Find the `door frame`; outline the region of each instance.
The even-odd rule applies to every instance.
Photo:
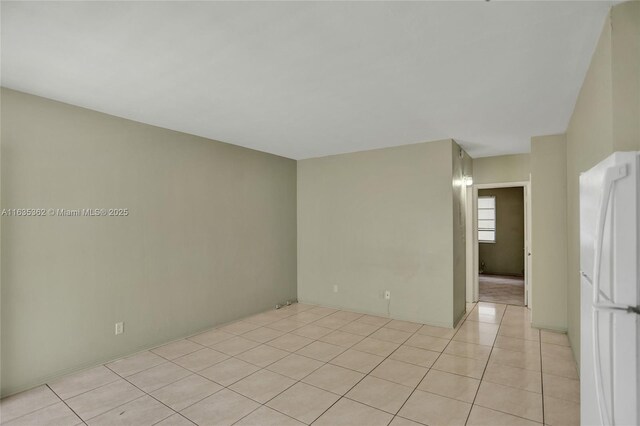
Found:
[[[467,226],[467,240],[469,243],[467,247],[467,254],[472,256],[467,256],[467,302],[477,302],[479,298],[479,256],[477,232],[477,211],[478,189],[485,189],[503,188],[512,187],[523,187],[525,248],[523,252],[525,269],[525,286],[524,303],[530,310],[532,307],[532,292],[533,284],[531,263],[532,259],[531,244],[531,189],[530,181],[517,181],[515,182],[507,182],[480,184],[475,184],[467,188],[467,200],[471,199],[472,203],[467,203],[467,220],[470,226]]]

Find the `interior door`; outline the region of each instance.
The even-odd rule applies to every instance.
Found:
[[[524,206],[524,216],[525,220],[524,229],[525,234],[524,238],[525,244],[523,250],[525,270],[525,277],[524,302],[525,306],[531,307],[532,258],[530,242],[531,228],[531,204],[529,200],[530,187],[525,185],[523,188]]]

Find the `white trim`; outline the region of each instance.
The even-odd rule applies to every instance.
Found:
[[[515,182],[494,183],[476,184],[472,186],[476,189],[491,189],[497,188],[520,187],[528,187],[531,183],[528,181],[517,181]]]
[[[474,217],[473,186],[468,186],[465,191],[466,221],[465,225],[466,231],[466,280],[466,301],[470,303],[477,299],[477,296],[474,300],[474,274],[473,276],[474,268],[474,241],[473,237],[474,231],[474,226],[472,218]]]
[[[467,271],[471,271],[471,280],[467,280],[467,302],[477,302],[479,297],[479,281],[478,277],[479,261],[478,245],[477,224],[477,202],[479,189],[489,189],[515,187],[523,187],[525,210],[525,246],[524,251],[525,273],[525,304],[531,309],[531,291],[533,284],[531,277],[530,264],[530,256],[526,256],[530,252],[531,220],[531,200],[530,181],[517,181],[515,182],[508,182],[477,184],[473,185],[472,192],[472,208],[467,210],[467,218],[471,223],[471,242],[472,258],[467,257]]]
[[[494,223],[493,228],[489,228],[487,229],[483,228],[482,231],[487,230],[493,231],[494,235],[492,240],[479,240],[479,243],[488,244],[496,244],[496,240],[497,218],[495,214],[496,210],[496,197],[491,195],[485,196],[478,196],[478,200],[480,198],[486,199],[489,198],[493,200],[493,206],[491,209],[483,207],[482,208],[478,206],[477,210],[493,210],[494,215],[493,220]],[[478,229],[478,233],[482,230]],[[480,221],[479,217],[477,221]]]

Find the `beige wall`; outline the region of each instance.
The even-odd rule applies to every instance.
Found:
[[[452,145],[452,168],[453,200],[453,313],[453,323],[457,324],[464,314],[466,309],[466,263],[467,259],[466,234],[466,210],[467,196],[466,185],[464,180],[465,176],[472,176],[472,159],[468,155],[455,141]]]
[[[611,20],[607,18],[603,30],[577,101],[567,132],[567,241],[568,324],[568,332],[574,353],[579,361],[580,341],[580,307],[579,256],[579,174],[588,169],[613,152],[612,133],[612,98],[611,75]]]
[[[445,203],[441,200],[452,200],[452,140],[433,142],[298,161],[298,296],[300,301],[337,307],[449,327],[453,325],[453,201]],[[384,290],[391,290],[391,299],[389,303],[383,298]],[[333,285],[338,285],[338,292],[333,291]]]
[[[640,4],[637,0],[619,5],[611,9],[611,19],[613,30],[611,42],[611,68],[612,104],[613,111],[612,116],[613,142],[615,151],[640,150]]]
[[[567,327],[567,217],[566,142],[565,135],[533,137],[531,143],[531,187],[532,213],[531,260],[532,270],[531,275],[533,283],[532,292],[532,323],[535,327],[565,331]]]
[[[272,307],[277,302],[296,297],[296,161],[130,121],[6,89],[2,89],[2,208],[130,208],[129,217],[78,217],[2,218],[2,395],[6,395],[42,382],[56,375],[95,364]],[[125,321],[125,334],[114,336],[114,323]]]
[[[508,155],[477,158],[473,159],[473,176],[474,184],[483,184],[513,182],[523,182],[529,180],[530,166],[530,154],[518,154],[516,155]]]
[[[488,274],[503,275],[524,275],[524,247],[525,243],[524,214],[524,192],[523,187],[479,189],[478,196],[494,196],[496,200],[496,243],[479,243],[479,265],[485,262],[484,272]]]
[[[580,296],[579,271],[579,192],[578,179],[580,173],[587,170],[613,152],[619,150],[640,150],[640,131],[638,125],[640,121],[640,91],[638,77],[640,73],[640,8],[640,2],[627,2],[614,7],[606,21],[579,96],[567,130],[567,191],[568,271],[568,331],[574,353],[579,361],[580,341]]]

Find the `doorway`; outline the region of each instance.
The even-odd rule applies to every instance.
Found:
[[[469,243],[467,249],[469,261],[467,267],[467,302],[480,301],[530,307],[531,284],[529,243],[530,221],[529,182],[508,183],[475,185],[468,189],[467,196],[470,201],[467,216],[471,225],[467,229]]]

